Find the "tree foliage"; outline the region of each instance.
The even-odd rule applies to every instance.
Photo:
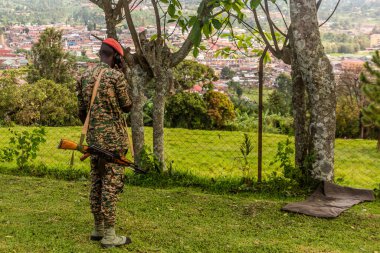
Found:
[[[235,76],[236,72],[232,70],[232,69],[227,66],[226,66],[224,67],[223,67],[221,71],[220,76],[221,79],[225,79],[229,80],[233,78]]]
[[[7,125],[14,123],[22,125],[40,125],[53,126],[76,125],[80,122],[77,116],[77,102],[76,97],[72,89],[66,85],[58,84],[50,80],[43,79],[31,84],[26,83],[22,78],[24,70],[16,71],[5,71],[0,79],[0,117],[2,121],[0,124]]]
[[[185,60],[179,64],[174,68],[173,75],[175,81],[177,85],[177,90],[184,90],[192,88],[194,85],[199,84],[206,86],[218,79],[213,69],[210,67],[192,60]]]
[[[75,95],[67,87],[49,80],[41,79],[35,83],[24,85],[21,90],[21,109],[15,115],[15,120],[18,124],[27,125],[35,124],[49,126],[79,125],[79,122],[77,116],[77,101]]]
[[[166,110],[165,119],[169,127],[176,127],[194,129],[206,129],[210,127],[210,119],[207,113],[207,109],[206,104],[200,95],[196,93],[181,92],[169,98],[166,106]]]
[[[10,70],[2,73],[0,80],[0,125],[6,125],[10,124],[14,115],[20,108],[21,94],[18,83],[19,83],[19,79],[23,72],[19,70]]]
[[[360,121],[359,117],[360,113],[360,109],[357,104],[351,104],[347,103],[347,100],[342,99],[338,99],[337,103],[336,112],[336,136],[346,138],[357,138],[360,133]]]
[[[32,54],[33,64],[30,69],[28,76],[28,81],[31,83],[41,79],[45,79],[52,80],[57,83],[66,83],[72,81],[72,70],[74,66],[74,59],[69,53],[64,51],[62,44],[62,31],[55,30],[54,28],[47,28],[41,35],[38,42],[33,45],[32,50]]]
[[[370,102],[370,103],[367,107],[363,109],[363,116],[362,120],[364,124],[375,127],[379,129],[380,127],[380,56],[379,51],[375,51],[375,52],[372,58],[371,64],[367,61],[364,66],[365,68],[365,72],[361,72],[360,79],[363,83],[363,92]],[[380,152],[380,133],[379,131],[378,145],[378,149]]]
[[[228,96],[222,93],[214,91],[209,91],[204,95],[204,99],[207,105],[208,113],[208,114],[211,118],[214,126],[218,128],[220,128],[224,126],[227,122],[234,119],[235,117],[234,106]]]
[[[293,97],[292,81],[290,76],[282,73],[276,78],[275,83],[276,89],[270,94],[268,99],[267,106],[269,113],[274,114],[276,114],[284,116],[292,115],[292,95]]]

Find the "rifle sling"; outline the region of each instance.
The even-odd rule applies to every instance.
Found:
[[[81,148],[85,139],[89,126],[90,114],[93,103],[97,94],[98,86],[99,88],[101,78],[103,74],[106,69],[102,69],[100,72],[94,85],[91,98],[88,112],[86,117],[85,122],[82,129],[80,140],[78,145],[80,149]],[[74,163],[74,152],[73,150],[72,155],[70,162],[70,167],[73,167]]]
[[[79,143],[79,146],[82,146],[83,143],[89,127],[89,123],[91,111],[95,98],[97,95],[98,88],[100,84],[101,78],[103,74],[106,69],[102,69],[99,74],[93,88],[92,93],[92,94],[88,111],[85,122],[83,126]]]

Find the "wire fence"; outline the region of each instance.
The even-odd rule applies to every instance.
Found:
[[[166,128],[164,137],[165,143],[165,154],[166,164],[175,170],[190,172],[198,176],[212,178],[242,177],[246,171],[250,177],[257,177],[257,136],[256,131],[249,132],[233,131],[210,131]],[[380,152],[376,152],[376,140],[348,139],[337,139],[335,151],[335,179],[344,185],[350,185],[358,187],[378,187],[380,180]],[[79,141],[81,129],[80,127],[46,127],[46,143],[41,144],[36,158],[31,164],[38,165],[43,165],[48,169],[55,169],[64,170],[70,168],[71,151],[57,150],[61,138]],[[263,174],[265,178],[274,171],[280,171],[277,164],[271,164],[276,154],[278,142],[289,139],[294,143],[294,137],[284,135],[264,133],[263,138]],[[248,164],[243,160],[240,147],[244,141],[244,134],[248,134],[254,150],[247,156]],[[0,128],[0,150],[8,146],[12,135],[8,128]],[[83,162],[79,161],[80,153],[76,151],[74,169],[79,170],[89,171],[89,159]],[[145,127],[145,141],[148,147],[152,145],[152,131],[151,127]],[[16,169],[18,165],[14,162],[0,162],[0,169]],[[13,127],[12,130],[17,131],[32,130],[32,127]]]

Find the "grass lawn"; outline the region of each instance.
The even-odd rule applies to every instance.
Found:
[[[245,89],[244,87],[243,92],[243,97],[246,97],[253,101],[256,101],[258,104],[259,90],[258,88],[253,88]],[[268,88],[264,88],[263,91],[263,101],[265,102],[268,100],[269,96],[273,91],[273,89]],[[229,93],[233,94],[234,92],[232,91]]]
[[[239,168],[242,164],[241,155],[239,149],[240,145],[243,140],[243,132],[235,131],[211,131],[180,129],[165,129],[165,147],[167,162],[173,162],[174,169],[184,171],[190,171],[201,177],[215,178],[222,177],[241,177],[242,173]],[[340,184],[356,187],[371,188],[379,187],[380,179],[380,153],[376,152],[376,141],[370,140],[353,140],[337,139],[335,155],[335,176],[340,179]],[[38,157],[35,161],[36,164],[44,164],[49,168],[63,170],[68,168],[71,156],[71,152],[56,149],[61,138],[65,138],[78,141],[80,136],[81,127],[61,127],[57,128],[49,127],[47,131],[47,143],[42,145]],[[263,170],[264,176],[277,169],[275,165],[270,165],[276,153],[278,142],[285,140],[288,136],[275,134],[263,134]],[[257,133],[249,133],[255,149],[249,156],[251,175],[257,175]],[[7,145],[10,135],[7,128],[0,128],[0,148]],[[80,155],[77,151],[75,168],[81,170],[89,170],[88,161],[79,162]],[[152,143],[152,128],[145,128],[147,145]],[[6,168],[16,167],[15,163],[1,163],[0,168]],[[14,130],[31,129],[31,128],[15,127]]]
[[[380,252],[380,204],[379,200],[358,205],[343,213],[338,219],[323,219],[281,212],[280,208],[286,203],[296,199],[276,199],[253,194],[221,195],[208,194],[192,188],[153,189],[126,185],[118,207],[118,232],[132,236],[133,243],[127,247],[110,250],[109,252],[268,252]],[[89,209],[88,197],[89,185],[87,181],[69,182],[41,178],[19,177],[0,174],[0,184],[2,188],[0,195],[0,252],[104,252],[98,244],[87,239],[93,224]]]

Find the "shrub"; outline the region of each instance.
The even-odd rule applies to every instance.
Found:
[[[337,101],[336,114],[336,136],[338,137],[353,138],[357,138],[360,133],[360,122],[359,118],[360,112],[360,108],[354,103],[348,103],[347,100],[340,99]]]
[[[207,107],[207,112],[211,119],[214,127],[221,128],[226,125],[227,122],[234,119],[236,116],[234,110],[234,106],[228,96],[222,93],[213,91],[209,91],[204,95],[204,99],[206,103]]]
[[[167,126],[172,127],[176,127],[192,129],[205,129],[210,128],[210,123],[211,123],[209,115],[207,113],[206,103],[205,103],[200,95],[196,93],[181,92],[171,97],[166,105],[166,110],[165,117]]]
[[[290,140],[288,138],[284,141],[282,141],[278,142],[277,147],[277,152],[275,156],[273,162],[272,160],[271,165],[278,164],[279,162],[278,168],[282,170],[282,173],[284,177],[292,180],[299,181],[299,180],[301,176],[301,171],[295,167],[293,159],[294,159],[294,149]]]
[[[10,83],[9,80],[4,79],[0,79],[0,115],[3,119],[0,125],[11,126],[13,122],[20,125],[34,125],[57,126],[77,125],[80,123],[77,114],[77,100],[75,94],[73,93],[68,85],[61,85],[49,80],[42,79],[32,84],[25,83],[21,85],[14,83]]]
[[[275,114],[271,115],[265,116],[264,121],[264,130],[267,132],[274,132],[270,130],[272,129],[277,129],[277,133],[292,135],[294,134],[294,126],[293,128],[294,121],[293,117],[287,116],[282,116],[280,115]]]
[[[11,132],[13,136],[10,139],[9,147],[0,150],[0,161],[5,161],[9,162],[13,161],[16,156],[17,165],[20,169],[24,169],[27,164],[32,160],[34,160],[37,156],[37,152],[39,149],[39,144],[47,142],[45,137],[46,133],[44,128],[39,128],[31,131],[27,131],[17,132],[10,129],[9,131]]]

